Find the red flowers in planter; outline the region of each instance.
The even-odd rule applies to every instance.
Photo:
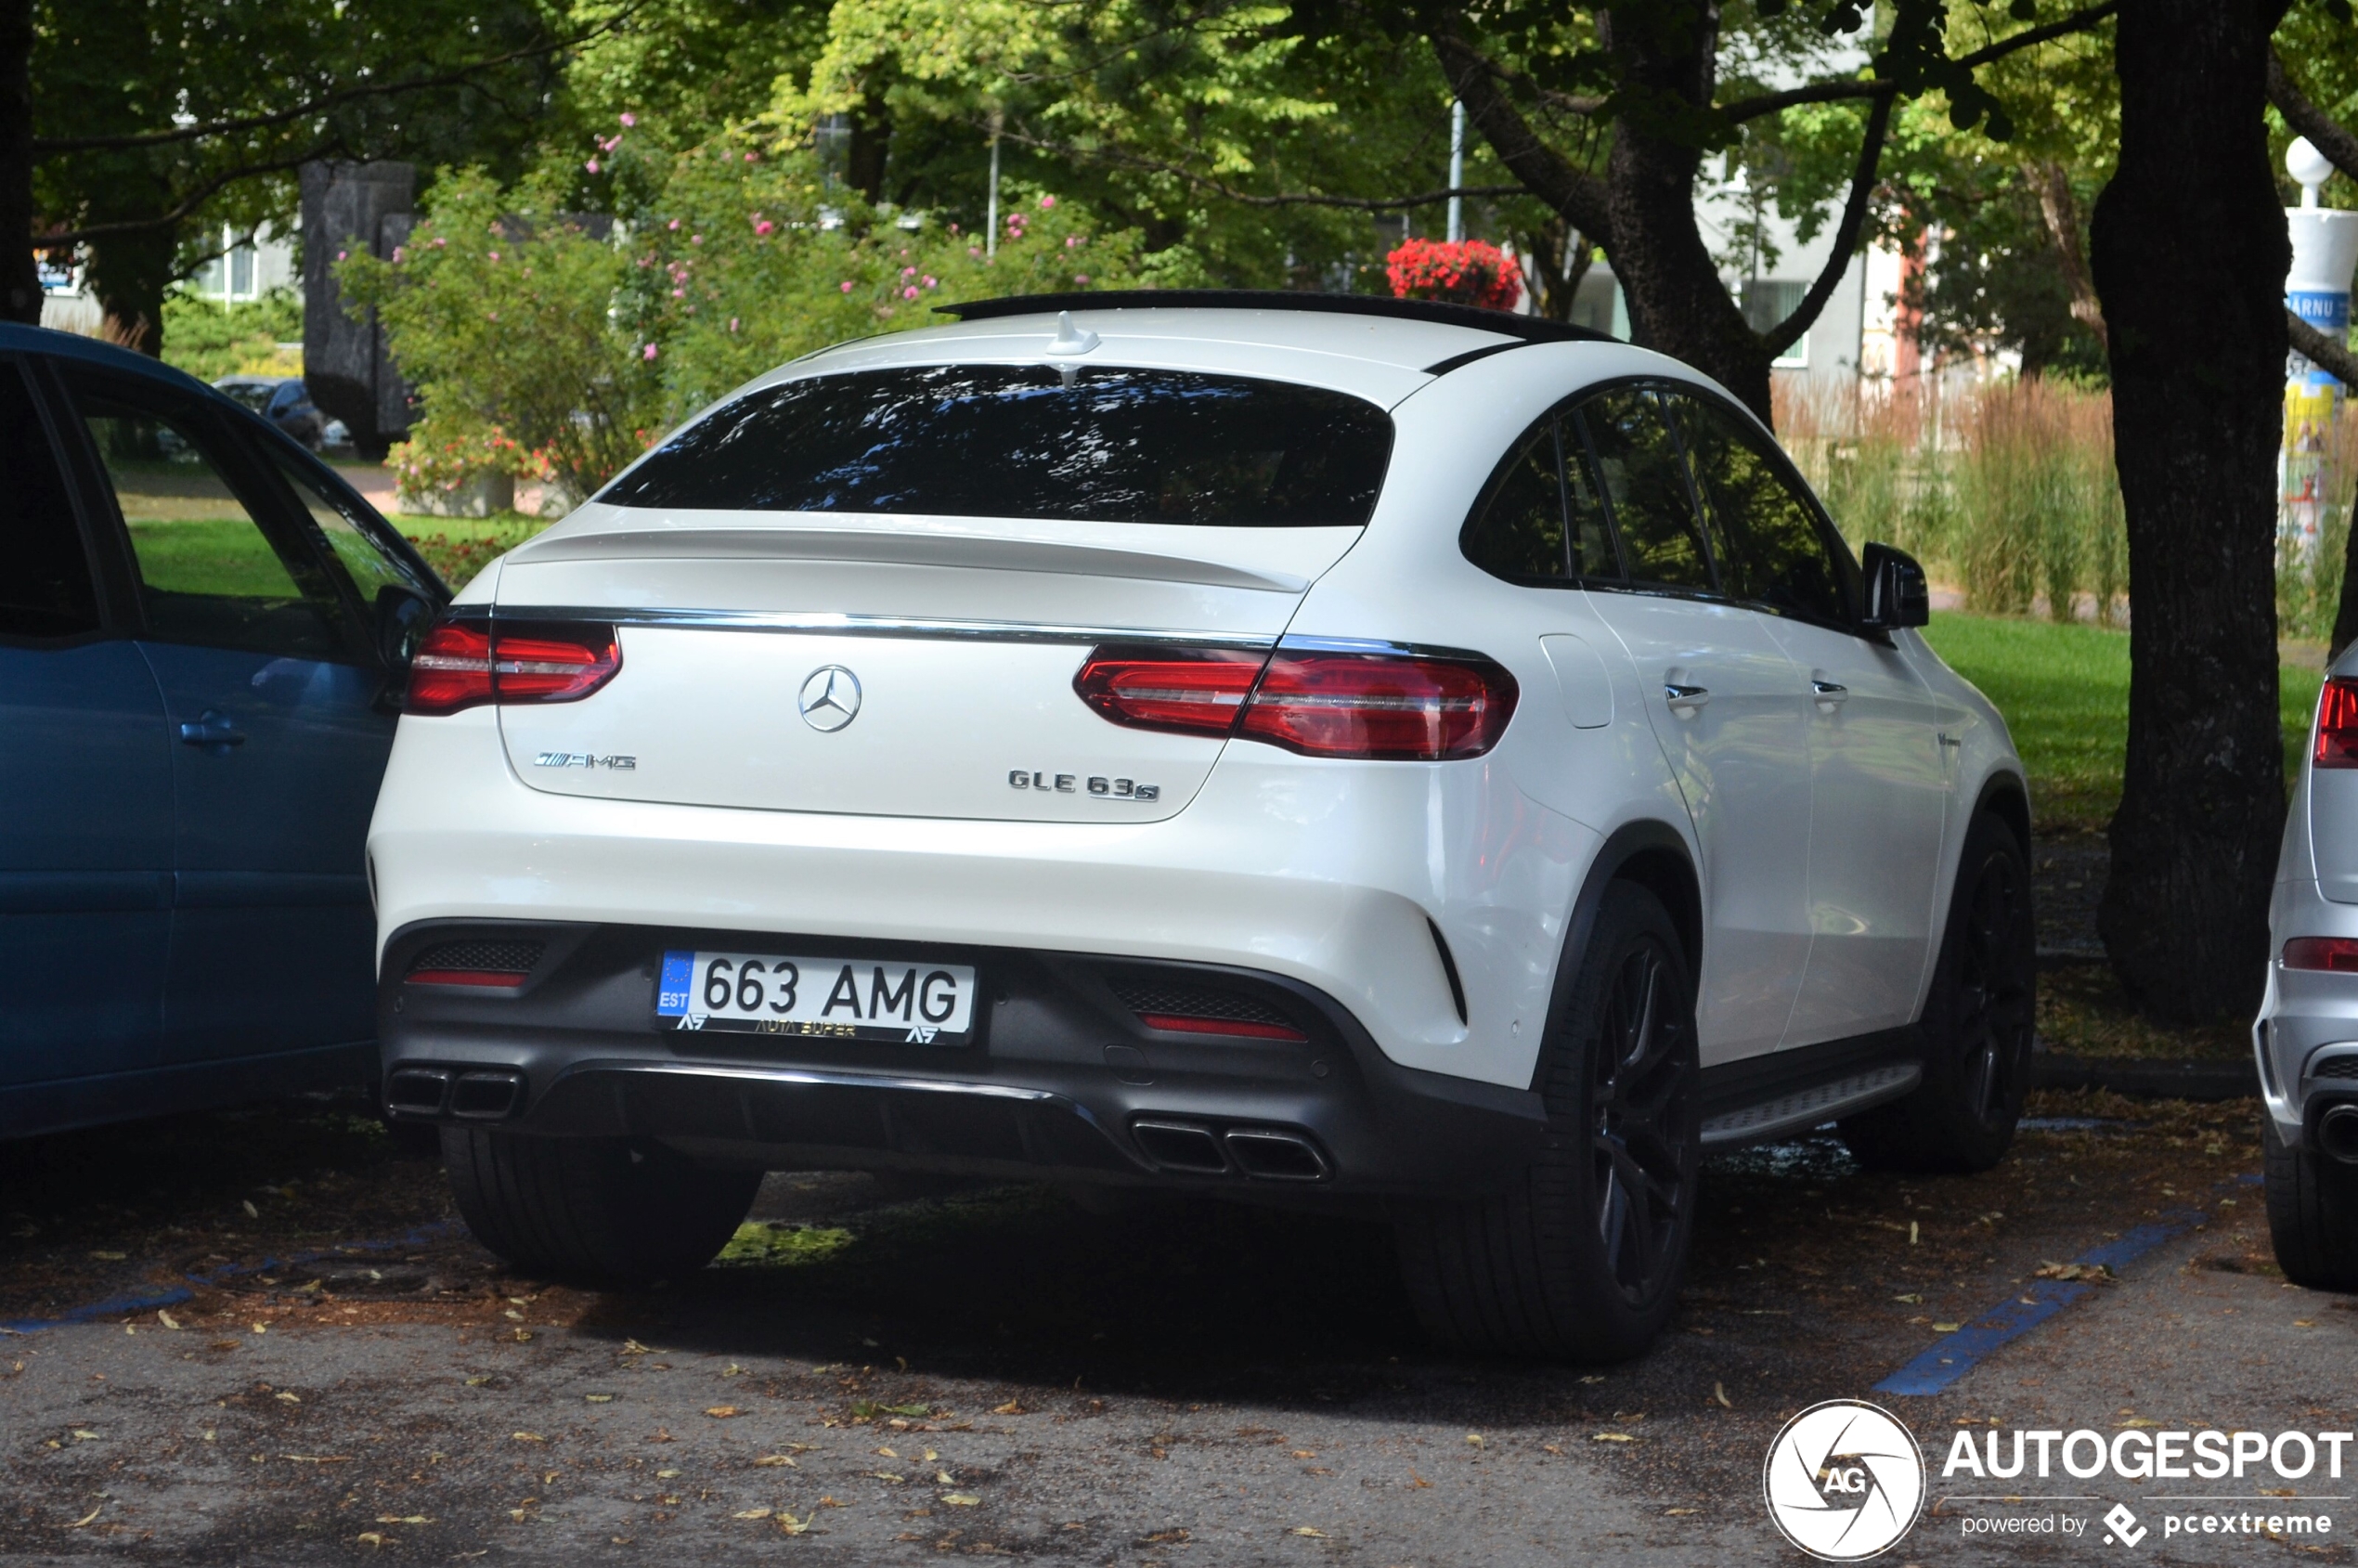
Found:
[[[1387,275],[1394,297],[1437,300],[1500,310],[1512,310],[1522,298],[1522,281],[1518,266],[1495,245],[1480,240],[1451,242],[1410,238],[1387,256]]]

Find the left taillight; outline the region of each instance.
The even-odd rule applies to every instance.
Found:
[[[437,623],[427,634],[412,659],[404,711],[437,717],[487,703],[511,704],[570,702],[589,696],[610,680],[622,665],[618,639],[614,626],[588,623],[450,618]]]
[[[2333,678],[2325,682],[2320,695],[2313,762],[2314,770],[2358,769],[2358,681],[2348,678]]]
[[[1475,654],[1281,647],[1268,654],[1226,650],[1108,645],[1094,650],[1074,680],[1077,693],[1105,719],[1130,727],[1263,741],[1308,756],[1383,760],[1449,760],[1481,756],[1496,744],[1513,713],[1519,691],[1511,675],[1493,661]]]

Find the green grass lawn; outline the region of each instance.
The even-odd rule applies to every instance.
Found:
[[[2028,619],[1946,613],[1935,616],[1924,636],[1943,659],[1982,691],[2002,712],[2028,771],[2035,815],[2042,833],[2102,830],[2118,806],[2124,758],[2130,667],[2128,632]],[[2287,665],[2280,673],[2279,700],[2288,777],[2299,765],[2322,678],[2315,670]]]

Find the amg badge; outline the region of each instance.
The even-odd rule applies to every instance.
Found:
[[[602,768],[615,771],[634,771],[636,766],[636,757],[631,755],[601,755],[561,752],[542,752],[536,755],[534,766],[543,768],[567,768],[594,769]]]

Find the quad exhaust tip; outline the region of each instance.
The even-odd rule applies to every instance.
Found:
[[[1237,1173],[1263,1181],[1316,1182],[1329,1178],[1332,1169],[1316,1145],[1305,1133],[1279,1127],[1237,1127],[1221,1131],[1203,1123],[1144,1117],[1132,1123],[1133,1133],[1147,1156],[1164,1170],[1195,1174],[1224,1175]]]
[[[2343,1102],[2331,1107],[2325,1111],[2318,1124],[2318,1144],[2323,1152],[2340,1162],[2358,1164],[2358,1103]]]
[[[404,1067],[388,1075],[385,1095],[386,1108],[397,1115],[422,1117],[451,1117],[470,1121],[503,1121],[523,1108],[525,1082],[522,1073],[508,1069],[453,1069],[439,1068]]]

